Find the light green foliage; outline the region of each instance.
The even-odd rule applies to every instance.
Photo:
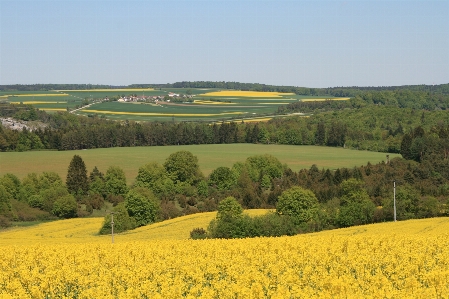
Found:
[[[269,175],[265,174],[264,174],[261,181],[261,186],[266,189],[270,188],[271,184],[271,180]]]
[[[102,196],[105,198],[107,194],[106,193],[105,186],[105,182],[103,178],[99,177],[95,177],[93,181],[89,184],[89,190],[91,194],[98,194]]]
[[[312,220],[316,217],[318,210],[318,201],[316,197],[312,191],[296,186],[285,191],[279,196],[278,201],[276,208],[278,214],[291,216],[296,224],[305,223]]]
[[[206,181],[205,180],[201,180],[198,184],[197,189],[198,195],[205,197],[207,197],[209,194],[208,185]]]
[[[145,165],[139,168],[138,174],[134,185],[137,187],[143,187],[147,188],[151,190],[156,194],[164,194],[171,193],[170,183],[166,180],[171,180],[168,175],[167,171],[163,166],[156,162],[152,162]]]
[[[152,192],[148,189],[142,187],[138,187],[130,190],[127,194],[125,204],[129,216],[134,218],[137,226],[141,226],[146,225],[152,223],[156,221],[156,217],[158,213],[159,208],[159,204]]]
[[[40,208],[48,212],[50,212],[53,210],[53,206],[56,201],[62,197],[63,197],[69,194],[67,189],[65,186],[61,185],[57,186],[56,184],[56,186],[52,186],[47,189],[42,189],[39,193],[39,195],[42,199],[42,205]]]
[[[111,166],[107,169],[105,177],[105,192],[108,194],[116,195],[120,195],[124,196],[128,191],[128,188],[126,184],[126,179],[125,174],[122,168],[115,166]]]
[[[263,177],[263,175],[267,175],[271,178],[280,178],[283,173],[283,167],[281,163],[278,159],[273,156],[267,154],[263,155],[252,156],[246,159],[246,163],[245,164],[248,170],[250,176],[252,180],[256,182],[260,182]]]
[[[209,178],[209,183],[211,186],[215,186],[218,190],[230,190],[237,182],[236,177],[232,170],[228,167],[218,167],[218,168],[214,170],[211,174]]]
[[[188,151],[179,151],[170,155],[165,161],[164,166],[167,172],[170,177],[174,182],[178,181],[182,182],[186,182],[190,184],[193,184],[199,180],[202,176],[200,171],[198,162],[198,158]]]
[[[40,175],[33,173],[28,174],[23,180],[20,189],[19,188],[17,199],[21,201],[26,202],[32,207],[38,208],[48,212],[52,212],[54,207],[54,203],[59,199],[69,194],[67,189],[59,175],[53,172],[45,172]]]
[[[67,195],[60,197],[54,202],[52,212],[54,215],[60,218],[71,218],[76,217],[77,213],[77,204],[75,199],[72,194],[67,194]]]
[[[231,196],[226,198],[219,202],[218,206],[217,219],[219,220],[223,220],[241,218],[243,215],[243,209],[239,202],[233,197]]]
[[[343,194],[340,200],[342,206],[348,205],[355,202],[362,202],[368,200],[369,200],[369,196],[367,192],[364,188],[364,182],[353,178],[346,180],[341,183],[342,194]]]
[[[17,198],[21,185],[21,183],[19,179],[14,175],[10,173],[6,173],[1,179],[0,177],[0,185],[3,185],[10,194],[15,198]]]

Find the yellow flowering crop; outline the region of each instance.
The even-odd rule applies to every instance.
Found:
[[[348,100],[351,98],[345,97],[347,98],[344,97],[340,98],[319,98],[301,99],[302,102],[306,102],[321,101],[331,100],[334,101],[341,100],[339,101],[344,100]]]
[[[243,91],[223,90],[225,91],[221,91],[211,92],[199,95],[200,96],[207,96],[211,97],[215,96],[224,97],[249,97],[268,98],[279,98],[283,96],[291,95],[295,95],[292,93],[268,92],[248,91]]]
[[[237,240],[164,240],[152,239],[132,241],[130,234],[117,236],[115,245],[106,237],[91,236],[88,242],[71,244],[60,242],[26,245],[4,245],[0,247],[0,298],[330,298],[449,298],[449,218],[430,219],[378,224],[290,237],[245,239]],[[50,239],[67,233],[64,223],[60,232],[48,235]],[[97,220],[84,219],[88,228],[97,225]],[[135,235],[144,236],[145,229]],[[81,224],[78,228],[81,236],[83,229]]]

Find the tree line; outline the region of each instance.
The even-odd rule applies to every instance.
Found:
[[[415,127],[420,126],[425,130],[446,131],[449,124],[445,111],[428,111],[409,108],[402,108],[371,105],[356,109],[318,111],[326,105],[311,102],[307,107],[315,107],[314,113],[308,117],[291,116],[275,118],[267,122],[253,123],[245,123],[243,120],[210,124],[201,122],[156,122],[112,121],[96,117],[84,117],[66,113],[49,114],[25,105],[11,105],[13,110],[3,110],[0,106],[0,112],[26,120],[38,120],[45,124],[35,130],[16,131],[0,126],[0,151],[22,151],[42,149],[68,150],[116,147],[207,144],[238,143],[253,143],[299,145],[323,145],[395,153],[399,153],[403,136],[411,132]]]

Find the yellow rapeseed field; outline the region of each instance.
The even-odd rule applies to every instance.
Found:
[[[39,108],[39,110],[50,111],[67,111],[67,109],[61,108]]]
[[[289,93],[269,92],[247,91],[240,91],[224,90],[222,91],[211,92],[207,93],[198,95],[201,96],[209,96],[230,97],[249,97],[268,98],[279,98],[283,96],[295,95],[293,93]]]
[[[44,243],[36,242],[29,245],[3,244],[0,248],[0,298],[427,298],[449,298],[449,218],[428,219],[370,225],[290,237],[245,239],[237,240],[194,240],[132,239],[132,233],[117,235],[115,244],[108,244],[108,237],[91,236],[84,242],[61,242],[59,237],[70,232],[63,228],[58,232],[41,231],[50,241]],[[80,236],[87,233],[100,223],[95,219],[85,219],[86,230],[80,222],[74,235]],[[2,241],[5,234],[24,232],[28,229],[14,229],[0,234]],[[48,229],[57,227],[54,222],[42,225]],[[194,214],[185,222],[180,218],[182,225],[194,220]],[[136,235],[144,236],[146,229],[142,227]],[[63,221],[62,228],[75,220]],[[164,227],[169,231],[172,226],[168,224]]]

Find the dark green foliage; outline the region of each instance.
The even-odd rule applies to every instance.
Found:
[[[86,194],[89,188],[89,184],[87,174],[87,170],[84,162],[80,156],[74,155],[69,165],[67,174],[66,183],[67,188],[69,192],[73,194],[82,195]]]
[[[118,233],[133,229],[137,227],[136,220],[128,215],[128,211],[126,207],[125,208],[125,203],[120,203],[115,207],[114,212],[115,213],[113,217],[114,223],[114,232]],[[111,215],[107,214],[104,221],[103,225],[99,232],[100,235],[111,234]]]
[[[56,216],[60,218],[71,218],[76,217],[77,213],[77,204],[75,199],[73,195],[67,194],[67,195],[60,197],[56,199],[53,205],[52,213]]]
[[[201,228],[194,228],[190,233],[190,238],[195,240],[200,239],[206,239],[207,237],[207,231],[205,229]]]
[[[11,201],[13,198],[12,196],[6,189],[3,185],[0,185],[0,216],[5,216],[3,217],[9,218],[11,215]]]
[[[253,228],[254,236],[262,236],[269,237],[286,236],[284,235],[290,236],[294,235],[298,233],[298,229],[295,225],[294,219],[290,216],[280,215],[276,213],[269,212],[266,215],[254,217],[252,220],[253,224],[252,223]]]

